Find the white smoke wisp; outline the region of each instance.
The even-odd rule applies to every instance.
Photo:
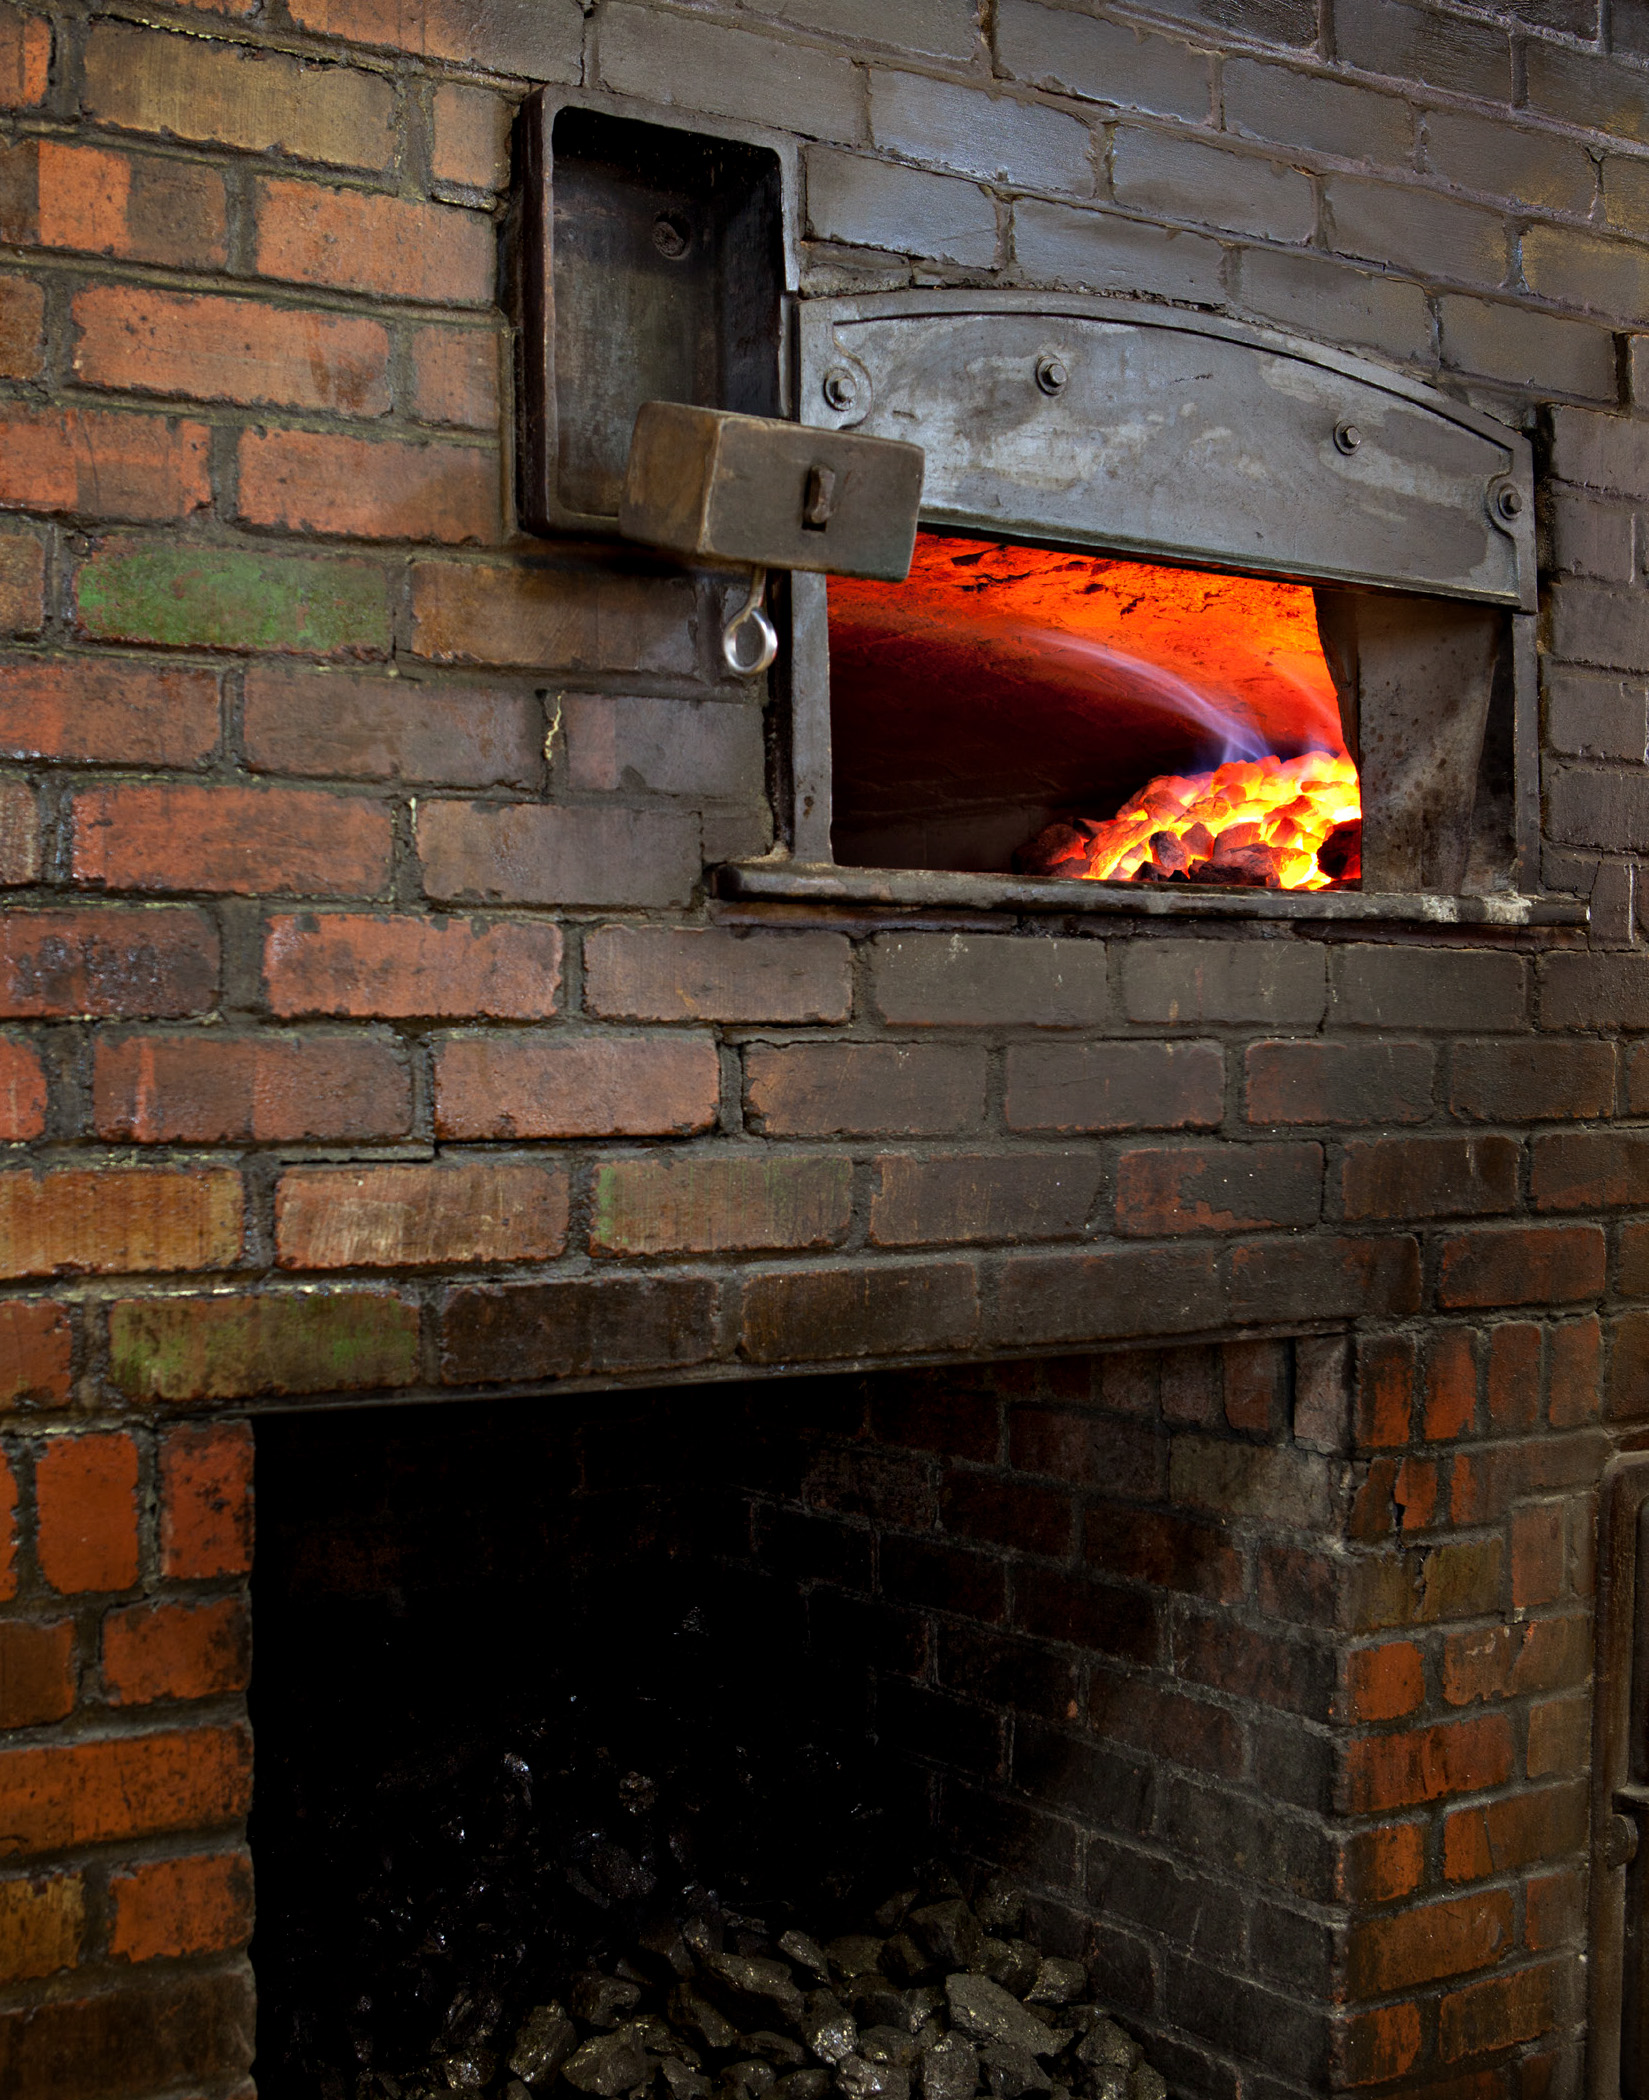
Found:
[[[1121,690],[1203,730],[1220,764],[1236,760],[1256,761],[1267,755],[1273,745],[1248,716],[1242,701],[1234,694],[1217,701],[1193,686],[1182,675],[1090,637],[1042,628],[1016,631],[1042,655],[1064,658],[1101,692]],[[1340,752],[1342,741],[1337,711],[1330,720],[1321,698],[1285,670],[1275,666],[1275,675],[1299,694],[1301,730],[1308,746],[1315,744],[1332,753]]]

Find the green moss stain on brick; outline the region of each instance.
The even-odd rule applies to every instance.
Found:
[[[131,1397],[182,1400],[401,1387],[417,1375],[419,1318],[416,1305],[385,1291],[270,1293],[240,1297],[174,1297],[123,1301],[110,1308],[111,1375],[117,1388]]]
[[[753,1153],[740,1156],[645,1157],[600,1163],[595,1177],[592,1244],[597,1252],[642,1254],[826,1246],[843,1238],[850,1222],[852,1163],[846,1156],[768,1157]]]
[[[80,568],[76,587],[80,624],[89,635],[170,646],[331,656],[373,657],[388,654],[390,631],[385,575],[377,565],[357,560],[293,558],[247,550],[164,546],[109,541]]]

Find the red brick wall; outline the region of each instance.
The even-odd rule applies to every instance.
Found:
[[[1388,1626],[1393,1655],[1356,1666],[1373,1751],[1437,1790],[1365,1811],[1370,1893],[1309,1896],[1325,2006],[1368,2002],[1368,2081],[1535,2095],[1574,2018],[1568,1784],[1584,1759],[1584,1669],[1583,1620],[1588,1503],[1604,1440],[1647,1413],[1640,1168],[1649,990],[1639,911],[1649,626],[1635,520],[1649,496],[1649,73],[1633,9],[1539,0],[1515,13],[1389,0],[1171,0],[1150,13],[940,0],[903,18],[847,0],[769,11],[554,0],[532,10],[249,0],[124,17],[0,1],[0,1437],[15,1570],[0,1608],[7,1863],[0,1879],[0,2085],[88,2099],[113,2081],[234,2093],[245,2058],[238,1485],[213,1473],[216,1410],[292,1396],[465,1393],[565,1379],[742,1376],[778,1366],[1077,1351],[1116,1340],[1361,1325],[1363,1434],[1344,1484],[1357,1514],[1309,1531],[1295,1601],[1232,1608],[1304,1627],[1345,1665]],[[980,280],[1147,292],[1350,343],[1516,420],[1553,403],[1543,513],[1547,879],[1593,900],[1590,942],[1489,932],[1164,938],[1159,929],[732,914],[704,901],[701,867],[769,844],[759,704],[715,676],[717,589],[628,556],[524,540],[512,524],[498,256],[510,108],[540,80],[745,116],[803,141],[803,289]],[[1328,1765],[1360,1740],[1339,1708],[1285,1722]],[[1377,1952],[1410,1916],[1448,1974]],[[1368,1625],[1336,1586],[1366,1565],[1385,1602]],[[230,1535],[197,1552],[191,1497]],[[1482,1392],[1466,1407],[1465,1321]]]

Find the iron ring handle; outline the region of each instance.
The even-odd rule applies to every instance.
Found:
[[[724,627],[722,639],[723,658],[728,668],[739,677],[753,678],[766,671],[776,659],[779,645],[777,633],[762,604],[767,578],[765,568],[756,567],[752,572],[750,590],[745,602]],[[742,660],[740,653],[740,635],[747,625],[754,626],[759,638],[759,651],[753,660]]]

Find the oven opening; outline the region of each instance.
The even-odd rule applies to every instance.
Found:
[[[1061,548],[921,531],[908,580],[896,585],[832,577],[828,601],[836,859],[839,865],[1003,872],[1044,879],[1316,890],[1358,886],[1361,870],[1360,785],[1318,619],[1319,594],[1309,585],[1135,561]]]

